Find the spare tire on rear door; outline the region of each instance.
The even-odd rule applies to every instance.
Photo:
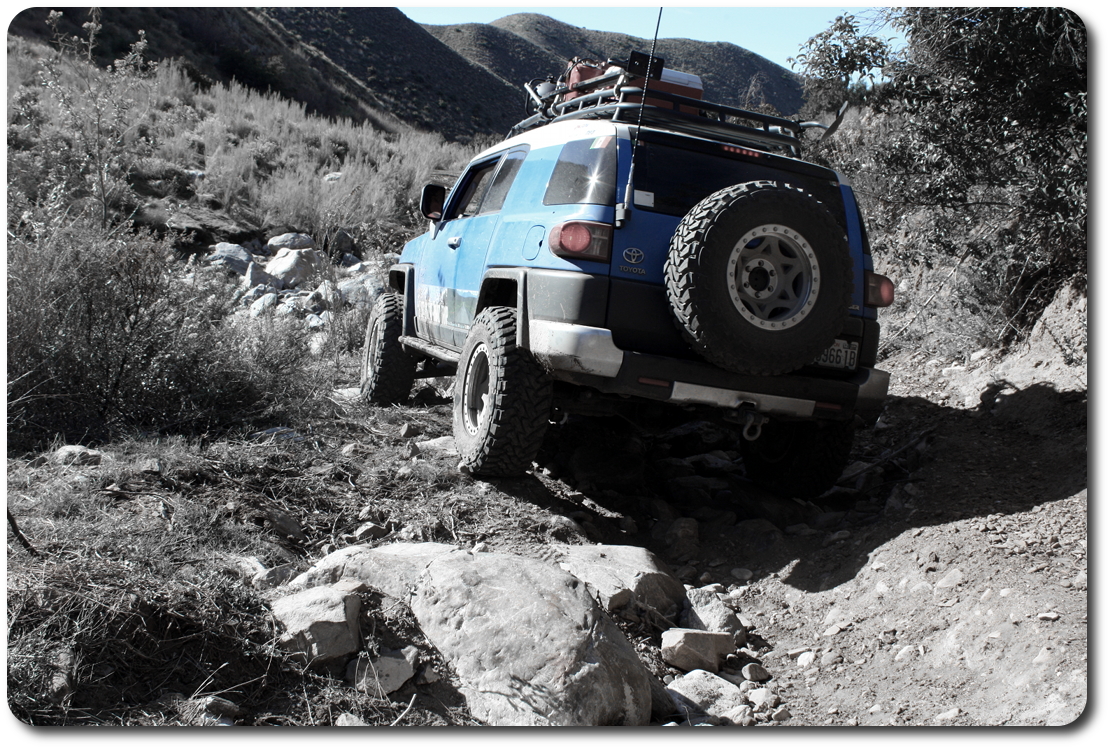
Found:
[[[685,338],[704,359],[738,374],[768,375],[789,372],[814,361],[842,330],[851,304],[852,272],[845,233],[825,207],[809,194],[789,184],[769,181],[753,181],[726,188],[703,199],[683,218],[673,236],[665,268],[668,299]]]

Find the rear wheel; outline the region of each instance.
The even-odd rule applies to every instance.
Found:
[[[453,432],[462,465],[475,474],[494,476],[517,476],[527,470],[538,452],[548,425],[552,396],[552,380],[529,352],[516,346],[517,330],[516,310],[506,307],[491,307],[482,311],[474,321],[461,354],[454,392]]]
[[[416,362],[403,348],[399,340],[402,333],[403,311],[403,296],[392,292],[384,292],[377,299],[368,322],[362,362],[360,389],[362,398],[374,405],[388,405],[405,401],[410,395],[415,378]]]
[[[747,477],[754,482],[779,493],[793,497],[812,498],[820,495],[836,484],[848,462],[855,432],[853,422],[783,422],[770,422],[763,427],[761,436],[755,441],[743,443],[743,459]]]

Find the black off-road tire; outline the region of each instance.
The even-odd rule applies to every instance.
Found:
[[[403,296],[393,292],[383,292],[376,301],[368,322],[363,354],[360,383],[361,397],[370,404],[383,406],[404,402],[409,398],[415,378],[416,362],[404,349],[399,340],[402,333],[403,315]]]
[[[763,427],[761,436],[755,441],[742,443],[742,453],[747,477],[759,485],[786,496],[807,499],[819,496],[834,486],[848,463],[855,433],[854,423],[850,422],[793,422],[783,421],[770,423]]]
[[[685,339],[706,360],[738,374],[771,375],[793,371],[815,360],[843,329],[851,302],[852,270],[845,232],[819,200],[790,184],[768,181],[753,181],[726,188],[703,199],[683,218],[673,236],[664,270],[669,303]]]
[[[482,311],[474,321],[461,354],[454,390],[453,427],[455,443],[461,457],[461,465],[473,474],[492,476],[515,476],[527,471],[538,452],[547,429],[552,399],[552,380],[527,350],[517,348],[517,311],[507,307],[491,307]]]

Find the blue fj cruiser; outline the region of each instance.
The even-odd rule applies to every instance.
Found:
[[[364,398],[377,405],[407,400],[415,379],[455,374],[453,429],[463,468],[481,475],[515,475],[531,467],[549,423],[576,412],[596,414],[605,403],[656,402],[694,410],[707,408],[742,426],[747,477],[793,496],[817,496],[836,482],[847,460],[856,427],[875,423],[887,393],[889,374],[875,368],[879,334],[876,309],[893,301],[893,284],[873,271],[867,238],[853,191],[836,172],[800,159],[803,129],[819,126],[701,101],[696,77],[663,69],[661,59],[635,53],[627,64],[574,60],[561,78],[524,86],[536,112],[514,128],[507,140],[474,158],[449,191],[437,184],[424,187],[420,211],[430,222],[429,231],[406,244],[368,323],[361,386]]]

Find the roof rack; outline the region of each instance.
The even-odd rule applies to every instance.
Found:
[[[642,85],[644,78],[628,71],[629,66],[608,60],[605,74],[568,85],[547,80],[538,84],[534,81],[523,85],[536,112],[510,129],[509,137],[543,125],[574,119],[604,119],[631,124],[641,124],[762,150],[785,151],[795,156],[800,155],[800,133],[809,126],[825,127],[817,123],[804,123],[693,98]],[[646,90],[647,103],[640,105]]]

